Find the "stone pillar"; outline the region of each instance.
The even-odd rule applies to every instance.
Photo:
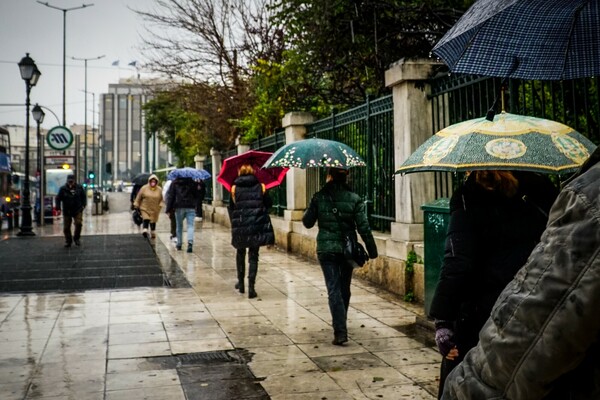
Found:
[[[220,172],[222,160],[221,152],[211,147],[212,167],[212,187],[213,199],[212,204],[215,208],[223,205],[223,186],[217,181],[217,177]]]
[[[290,168],[286,175],[286,186],[287,208],[284,212],[284,220],[293,221],[301,220],[303,213],[307,206],[306,193],[306,170],[298,168]],[[310,113],[304,112],[291,112],[286,114],[282,120],[282,127],[285,128],[286,145],[304,139],[306,132],[306,125],[314,121],[314,117]]]
[[[242,154],[250,150],[250,146],[246,144],[241,144],[240,137],[239,135],[236,139],[235,143],[237,148],[237,155]]]
[[[207,157],[205,156],[196,155],[195,157],[194,155],[195,168],[201,170],[199,169],[204,169],[204,163]]]
[[[432,109],[427,96],[430,90],[427,80],[430,76],[433,67],[441,64],[428,59],[416,59],[408,60],[402,59],[390,67],[385,73],[385,85],[392,88],[394,108],[394,138],[395,166],[399,167],[416,149],[420,145],[432,136]],[[422,205],[434,200],[435,193],[433,173],[427,172],[403,175],[395,175],[396,219],[391,228],[391,236],[393,240],[409,242],[418,242],[424,240]]]

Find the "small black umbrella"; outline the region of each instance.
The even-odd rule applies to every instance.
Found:
[[[596,76],[600,75],[600,0],[479,0],[474,4],[434,47],[433,53],[443,59],[453,72],[491,76],[539,80],[554,80],[571,79]]]
[[[148,180],[151,175],[150,173],[140,173],[133,177],[132,182],[135,185],[144,185],[148,183]]]

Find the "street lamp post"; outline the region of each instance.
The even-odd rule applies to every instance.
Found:
[[[85,96],[84,103],[84,111],[85,109],[84,118],[84,166],[83,171],[84,175],[87,174],[88,168],[88,162],[87,151],[88,147],[87,138],[87,93],[88,95],[87,86],[87,64],[88,60],[98,60],[106,56],[104,55],[90,58],[80,58],[72,57],[73,60],[84,61],[84,92]]]
[[[37,2],[50,8],[62,11],[63,13],[63,85],[62,102],[63,108],[62,123],[66,128],[66,15],[68,11],[86,8],[95,5],[93,4],[82,4],[81,6],[68,8],[63,8],[57,7],[52,5],[47,2],[42,2],[38,0]]]
[[[21,76],[26,84],[26,124],[25,155],[24,185],[21,208],[22,219],[18,236],[36,236],[32,229],[31,206],[30,202],[29,159],[29,128],[30,96],[31,88],[36,85],[41,74],[33,59],[29,57],[29,52],[23,57],[18,64]]]
[[[44,173],[43,152],[44,146],[40,131],[40,124],[44,121],[45,114],[41,107],[36,103],[32,110],[32,115],[37,124],[37,143],[38,147],[37,154],[37,169],[38,173],[39,193],[39,199],[40,209],[39,220],[38,222],[40,226],[44,226],[44,210],[45,206],[44,197]]]

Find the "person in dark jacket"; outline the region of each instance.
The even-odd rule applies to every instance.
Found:
[[[272,200],[265,190],[265,186],[259,182],[255,175],[254,169],[249,165],[242,165],[231,189],[231,199],[228,209],[230,217],[232,230],[232,244],[236,249],[237,282],[235,288],[241,293],[245,292],[244,280],[246,265],[246,249],[248,249],[248,298],[256,298],[255,285],[258,267],[259,247],[267,245],[271,245],[275,242],[273,229],[268,211],[272,204]]]
[[[343,169],[331,168],[327,172],[326,183],[322,189],[314,195],[302,219],[303,225],[310,229],[318,222],[317,247],[317,254],[323,273],[328,295],[328,299],[334,333],[333,345],[342,345],[348,341],[347,318],[351,294],[350,290],[353,268],[343,254],[344,238],[344,233],[349,232],[356,236],[356,229],[365,243],[369,258],[373,259],[378,256],[377,247],[368,222],[365,204],[357,194],[353,192],[346,183],[348,171]],[[335,209],[339,212],[340,216],[336,218]]]
[[[75,182],[75,175],[68,175],[66,184],[61,187],[56,198],[57,202],[57,208],[62,211],[63,221],[63,231],[66,243],[64,247],[71,247],[72,241],[79,247],[83,220],[83,212],[87,203],[87,198],[83,187]],[[74,234],[71,233],[71,224],[74,223]]]
[[[571,180],[563,188],[550,211],[548,224],[539,243],[525,264],[501,293],[491,313],[480,332],[479,342],[447,378],[442,400],[493,399],[562,400],[579,400],[600,399],[600,319],[598,315],[600,302],[600,146]]]
[[[194,234],[194,226],[195,208],[198,197],[197,183],[192,178],[178,178],[172,182],[167,195],[167,203],[166,210],[167,214],[174,213],[176,221],[176,229],[177,241],[176,246],[177,250],[181,250],[182,246],[183,226],[184,220],[187,221],[187,244],[188,242],[187,252],[191,253],[193,248]]]
[[[453,194],[450,202],[450,218],[445,247],[445,254],[439,281],[431,305],[429,315],[435,319],[436,332],[435,337],[442,358],[439,393],[440,397],[448,373],[462,360],[467,352],[477,343],[479,331],[488,317],[499,294],[527,259],[538,242],[547,222],[549,210],[557,195],[557,190],[547,177],[530,172],[506,171],[476,171],[468,175],[466,182]]]

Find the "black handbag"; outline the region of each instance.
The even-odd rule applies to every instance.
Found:
[[[328,193],[330,200],[333,205],[332,211],[341,229],[343,238],[343,253],[346,259],[353,268],[361,268],[368,261],[369,257],[363,245],[357,240],[356,232],[346,232],[343,228],[340,218],[339,210],[336,208],[332,196]]]
[[[138,226],[139,226],[143,223],[143,219],[141,215],[139,210],[137,208],[133,210],[132,215],[133,222]]]

